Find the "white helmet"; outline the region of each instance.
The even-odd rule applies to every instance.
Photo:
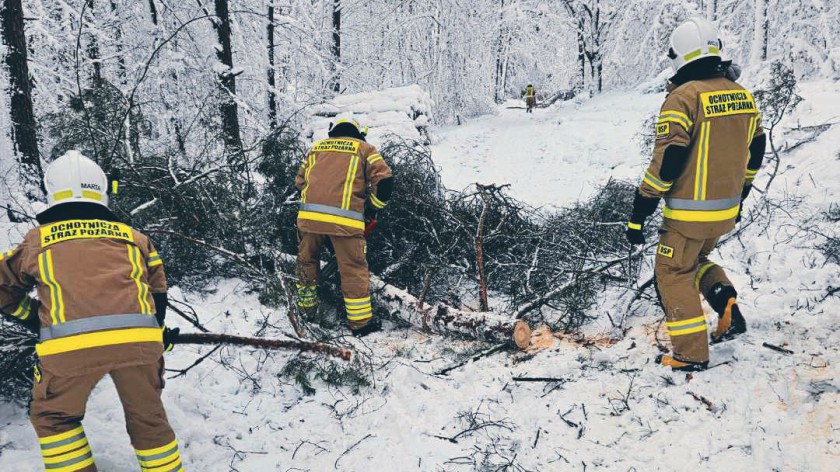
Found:
[[[669,55],[675,72],[690,63],[706,57],[720,57],[722,45],[717,28],[710,22],[702,18],[692,18],[677,26],[670,37],[670,46]]]
[[[102,169],[92,160],[86,157],[76,150],[70,150],[50,164],[45,174],[45,186],[47,191],[48,209],[63,203],[76,202],[87,202],[100,204],[107,207],[108,203],[108,178]]]

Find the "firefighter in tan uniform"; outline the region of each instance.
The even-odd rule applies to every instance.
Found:
[[[528,84],[525,89],[524,93],[526,104],[526,113],[532,113],[533,109],[536,105],[536,93],[535,88],[532,84]]]
[[[167,300],[167,284],[161,259],[151,242],[145,235],[118,221],[108,207],[108,179],[98,165],[75,151],[70,151],[49,165],[45,178],[49,207],[37,216],[39,226],[28,233],[21,244],[0,259],[0,310],[40,335],[36,349],[38,360],[30,409],[30,418],[38,437],[46,471],[97,471],[82,423],[89,394],[103,376],[111,375],[123,406],[127,429],[141,469],[145,472],[183,471],[177,440],[167,420],[161,399],[164,347],[177,332],[162,329]],[[30,298],[29,294],[34,288],[38,299]]]
[[[349,119],[340,119],[328,131],[329,138],[315,143],[298,172],[295,184],[301,193],[301,204],[297,221],[299,233],[298,274],[298,304],[303,311],[313,310],[318,305],[317,288],[320,254],[329,239],[335,251],[341,278],[341,284],[349,327],[355,335],[362,336],[379,329],[379,321],[373,319],[368,268],[366,257],[366,239],[377,212],[384,209],[392,193],[394,181],[391,170],[375,147],[365,142],[365,133],[356,121]]]
[[[664,196],[663,222],[655,263],[657,289],[666,314],[666,325],[673,348],[673,354],[658,357],[659,362],[676,370],[704,370],[709,362],[709,345],[706,322],[700,300],[700,293],[720,317],[711,336],[713,343],[729,339],[746,331],[746,324],[737,304],[737,293],[723,269],[708,258],[720,237],[733,229],[740,216],[742,203],[749,193],[753,179],[763,160],[766,139],[760,124],[760,115],[751,93],[728,78],[730,62],[720,60],[721,44],[716,27],[704,19],[691,19],[677,27],[672,35],[669,55],[677,72],[670,80],[673,85],[662,107],[655,130],[656,142],[652,161],[636,194],[632,215],[626,232],[631,244],[645,243],[642,230],[645,219],[654,213],[660,200]]]

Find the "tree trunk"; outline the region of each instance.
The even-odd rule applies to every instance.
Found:
[[[603,59],[599,56],[597,60],[597,66],[596,70],[597,76],[597,81],[598,93],[602,92],[603,88]]]
[[[275,129],[277,125],[276,81],[275,46],[275,26],[274,22],[275,8],[272,0],[268,7],[268,21],[267,32],[268,50],[267,48],[269,66],[267,71],[268,89],[268,110],[270,129]]]
[[[768,35],[767,6],[768,0],[754,0],[754,32],[751,56],[751,62],[755,63],[766,60]]]
[[[10,115],[12,126],[12,139],[16,153],[20,163],[22,177],[26,180],[27,187],[25,191],[30,200],[40,199],[46,192],[43,187],[43,171],[41,166],[37,133],[32,97],[33,84],[30,78],[27,59],[28,52],[24,26],[23,8],[21,0],[3,0],[0,18],[3,42],[7,47],[7,54],[5,60],[9,73]]]
[[[502,103],[503,99],[503,95],[504,55],[504,39],[505,33],[504,16],[505,0],[500,0],[499,7],[499,21],[498,34],[496,48],[496,61],[494,87],[494,101],[497,103]]]
[[[710,0],[707,9],[707,17],[712,21],[717,21],[718,5],[718,0]]]
[[[586,61],[585,46],[585,40],[581,24],[578,24],[577,36],[578,50],[578,73],[579,81],[574,88],[579,92],[585,88]]]
[[[511,343],[522,349],[527,348],[530,342],[531,329],[526,322],[507,315],[490,311],[482,312],[472,312],[459,310],[442,303],[432,305],[421,303],[416,297],[405,291],[387,284],[377,277],[372,275],[371,280],[373,288],[380,292],[379,298],[390,306],[392,315],[398,317],[415,326],[443,335],[452,335],[465,338],[497,343]]]
[[[97,39],[95,34],[91,34],[88,46],[88,56],[93,66],[93,74],[94,86],[100,85],[102,81],[101,62],[101,56]],[[91,17],[95,19],[95,7],[94,0],[88,0],[88,7]],[[84,22],[84,17],[80,21]]]
[[[333,7],[333,39],[332,50],[334,62],[333,71],[333,78],[332,91],[336,93],[340,93],[340,87],[341,47],[341,0],[334,0]]]
[[[223,71],[218,74],[218,78],[220,89],[220,108],[222,119],[222,132],[225,145],[229,153],[238,156],[242,150],[242,146],[238,116],[238,107],[235,100],[236,92],[236,76],[233,72],[231,37],[231,25],[228,4],[228,0],[215,0],[215,13],[217,17],[213,23],[217,33],[219,43],[221,47],[217,49],[217,58],[225,66]]]
[[[767,59],[768,46],[769,24],[769,16],[768,14],[769,0],[763,0],[763,12],[762,16],[763,20],[762,34],[761,51],[761,59],[766,62]]]
[[[476,255],[476,266],[479,288],[479,292],[480,310],[485,312],[489,310],[489,306],[487,288],[487,283],[484,262],[483,243],[487,214],[489,210],[490,201],[483,187],[479,186],[479,189],[483,204],[482,212],[479,221],[474,244]]]
[[[156,26],[158,25],[158,13],[156,5],[154,0],[148,0],[148,1],[152,23]]]
[[[116,42],[117,58],[120,82],[122,85],[126,85],[126,66],[123,48],[122,47],[122,31],[120,22],[115,22],[115,31],[114,31]],[[117,12],[117,5],[115,0],[110,0],[111,14],[116,16]]]

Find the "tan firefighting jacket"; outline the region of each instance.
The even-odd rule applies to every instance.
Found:
[[[723,77],[688,82],[672,91],[663,105],[655,129],[655,145],[652,162],[644,175],[640,190],[646,197],[664,197],[665,203],[663,214],[665,225],[692,239],[708,239],[722,235],[732,230],[739,210],[741,193],[745,182],[751,181],[757,170],[747,170],[749,147],[753,139],[764,133],[760,123],[760,114],[752,95],[740,85]],[[682,173],[673,181],[665,181],[660,175],[665,149],[672,144],[688,147],[689,155]]]
[[[384,179],[392,176],[391,170],[374,146],[355,138],[329,138],[315,143],[302,164],[297,175],[295,185],[301,192],[301,204],[298,216],[298,227],[300,231],[321,234],[341,236],[358,236],[363,234],[365,226],[364,212],[366,203],[377,210],[384,208],[385,203],[376,198],[377,184]]]
[[[525,94],[526,98],[531,98],[535,97],[535,87],[531,86],[527,86],[525,90]]]
[[[156,321],[153,294],[166,292],[167,284],[161,259],[148,238],[125,224],[100,220],[66,220],[41,226],[30,231],[21,244],[0,258],[0,309],[24,321],[33,316],[40,317],[40,339],[36,349],[42,368],[62,376],[82,375],[104,368],[116,368],[157,362],[163,353],[162,330]],[[33,313],[30,292],[34,289],[41,304],[38,313]]]

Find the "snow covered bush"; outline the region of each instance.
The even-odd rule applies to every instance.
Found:
[[[34,348],[35,338],[30,332],[18,325],[0,319],[0,401],[14,401],[20,403],[28,402],[32,385],[33,369],[36,361]]]

